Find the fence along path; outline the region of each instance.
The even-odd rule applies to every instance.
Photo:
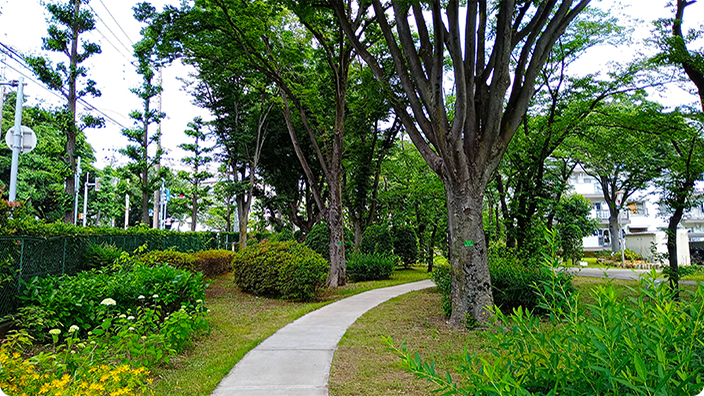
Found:
[[[145,251],[173,249],[181,252],[198,251],[212,249],[231,249],[233,243],[237,243],[237,237],[231,233],[193,233],[181,234],[176,233],[164,235],[113,235],[67,236],[49,238],[33,237],[0,237],[0,318],[15,311],[18,302],[16,297],[21,290],[23,281],[27,282],[36,276],[43,277],[50,275],[74,275],[81,270],[81,257],[91,244],[108,244],[113,245],[127,252],[132,252],[141,246],[145,246]]]

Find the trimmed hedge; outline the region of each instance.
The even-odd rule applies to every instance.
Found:
[[[298,301],[310,301],[314,299],[318,290],[324,286],[329,269],[329,264],[322,256],[306,246],[293,241],[278,242],[274,241],[268,241],[255,245],[251,245],[236,254],[233,259],[232,266],[234,273],[234,281],[243,291],[257,295],[280,298]]]
[[[231,271],[232,267],[232,261],[236,253],[228,250],[210,250],[194,253],[193,255],[197,260],[197,270],[207,277],[212,277],[224,274]]]
[[[168,264],[176,268],[186,270],[194,273],[198,271],[198,260],[193,254],[179,252],[172,250],[166,250],[162,251],[154,251],[141,255],[140,260],[145,262],[157,264],[162,263]]]
[[[362,253],[367,254],[387,255],[393,252],[394,247],[390,232],[387,226],[376,225],[370,225],[363,233],[359,249]]]
[[[396,264],[394,258],[390,256],[373,255],[364,254],[359,252],[355,252],[348,257],[346,270],[348,278],[353,281],[363,281],[389,279],[394,270]]]

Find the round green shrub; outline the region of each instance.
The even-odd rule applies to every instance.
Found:
[[[207,277],[212,277],[224,274],[231,271],[231,265],[235,252],[228,250],[209,250],[205,251],[202,251],[192,254],[197,260],[196,269]]]
[[[401,258],[403,265],[407,268],[414,264],[417,260],[418,256],[418,243],[415,232],[411,227],[405,226],[401,226],[393,228],[393,235],[394,253]]]
[[[395,261],[393,257],[355,252],[348,257],[346,264],[346,270],[348,278],[353,281],[363,281],[389,279],[394,270],[395,265]]]
[[[393,242],[388,227],[377,225],[370,225],[363,233],[359,249],[363,254],[370,254],[387,255],[393,253]]]
[[[330,260],[329,254],[330,234],[330,230],[327,223],[321,222],[312,227],[312,228],[305,240],[305,245],[312,249],[323,257],[328,261]],[[354,235],[349,229],[345,228],[344,232],[345,252],[351,252],[354,248]]]
[[[298,301],[310,301],[314,299],[318,290],[324,286],[329,270],[329,264],[322,256],[306,246],[293,241],[278,242],[274,241],[268,241],[255,245],[249,246],[236,254],[233,259],[232,266],[234,273],[234,281],[243,291],[262,296],[275,297]]]
[[[155,263],[163,263],[168,264],[176,268],[190,271],[194,273],[198,271],[198,259],[191,254],[187,253],[178,252],[174,250],[166,250],[162,251],[152,251],[140,256],[140,260],[146,263],[152,264]]]

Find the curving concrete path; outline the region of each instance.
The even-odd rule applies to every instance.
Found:
[[[431,280],[424,280],[419,282],[372,290],[333,303],[308,314],[285,326],[245,355],[215,389],[211,396],[328,396],[327,384],[334,351],[345,332],[361,315],[379,304],[402,294],[435,286]]]
[[[575,276],[584,277],[608,278],[612,279],[621,280],[638,281],[640,277],[650,273],[650,270],[630,269],[614,268],[602,269],[604,268],[576,267],[566,268],[567,272]],[[679,282],[680,284],[689,285],[695,285],[699,284],[695,281],[684,280]]]

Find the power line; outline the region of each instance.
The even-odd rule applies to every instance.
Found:
[[[134,42],[132,41],[130,37],[125,31],[107,7],[102,0],[99,0],[100,4],[101,3],[112,19],[114,21],[130,43],[134,46]]]
[[[116,46],[96,27],[95,29],[102,37],[105,41],[109,44],[124,58],[129,62],[131,63],[132,61]]]
[[[84,107],[89,110],[94,111],[98,113],[107,119],[114,124],[124,129],[130,129],[125,126],[104,112],[88,102],[83,98],[79,98],[78,101],[82,103]],[[44,84],[16,69],[12,66],[6,63],[5,64],[6,66],[16,72],[30,81],[34,82],[36,84],[41,88],[55,96],[60,100],[64,101],[67,99],[63,96],[62,96],[53,90],[47,88]],[[10,59],[17,60],[11,57]]]
[[[98,19],[108,30],[115,38],[118,42],[121,45],[128,51],[126,52],[132,54],[132,50],[128,48],[104,21],[94,9],[93,7],[88,4],[88,6],[93,13]],[[105,35],[101,32],[99,33],[102,35],[109,43],[109,41]],[[113,45],[113,47],[118,48]],[[121,26],[120,29],[122,29]],[[128,39],[129,41],[129,36]]]

